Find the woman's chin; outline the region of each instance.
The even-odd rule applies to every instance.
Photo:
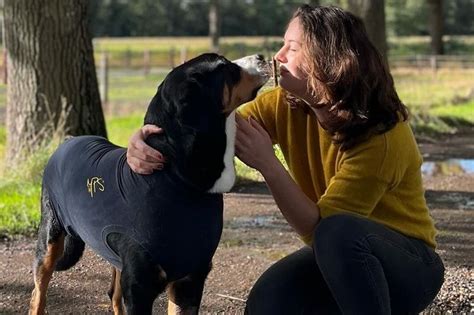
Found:
[[[281,76],[279,83],[280,87],[287,91],[288,92],[296,96],[301,97],[302,94],[304,94],[304,83],[286,78],[282,77]]]

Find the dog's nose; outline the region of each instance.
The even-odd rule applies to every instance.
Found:
[[[264,61],[265,59],[265,57],[261,54],[257,54],[256,57],[257,60],[260,61]]]

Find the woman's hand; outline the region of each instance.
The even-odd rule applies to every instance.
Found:
[[[261,172],[265,176],[266,171],[271,171],[271,167],[276,162],[280,163],[276,157],[270,137],[264,128],[258,124],[255,120],[250,117],[247,121],[237,114],[236,116],[237,130],[235,147],[236,151],[236,154],[240,160],[249,166]]]
[[[154,170],[159,170],[163,169],[165,160],[161,153],[157,151],[145,143],[145,139],[151,134],[157,133],[163,133],[162,129],[154,125],[144,125],[141,129],[136,132],[129,140],[127,151],[127,162],[132,170],[137,173],[145,175],[153,173]]]

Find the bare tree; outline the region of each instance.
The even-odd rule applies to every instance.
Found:
[[[53,133],[59,128],[65,128],[68,134],[75,135],[92,134],[106,136],[105,122],[100,100],[96,75],[91,37],[88,30],[86,14],[88,0],[4,0],[5,43],[8,53],[7,112],[7,164],[13,165],[50,139]]]
[[[386,38],[385,8],[385,0],[348,0],[348,10],[363,19],[369,38],[385,59],[387,59],[388,48]]]
[[[220,23],[219,4],[219,0],[210,0],[209,13],[209,34],[211,41],[211,50],[214,52],[219,52],[219,47],[220,27]]]
[[[431,38],[431,48],[432,54],[440,55],[444,53],[443,36],[444,29],[443,16],[443,0],[428,0],[429,14],[429,27]]]

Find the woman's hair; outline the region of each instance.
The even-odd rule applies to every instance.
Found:
[[[328,112],[330,119],[323,125],[332,136],[335,143],[341,144],[341,149],[346,150],[363,141],[375,133],[382,133],[393,128],[400,119],[406,120],[408,116],[408,111],[397,95],[392,77],[385,61],[369,39],[364,25],[361,19],[339,8],[331,6],[330,7],[302,5],[294,14],[292,19],[298,19],[303,29],[303,45],[302,43],[304,66],[303,70],[308,76],[308,90],[312,91],[315,107]],[[289,102],[298,106],[303,103],[290,96]]]

